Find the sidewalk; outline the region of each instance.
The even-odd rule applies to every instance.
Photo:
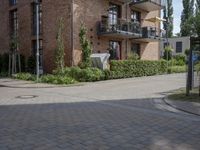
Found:
[[[1,79],[0,80],[0,87],[16,88],[50,88],[63,87],[83,85],[84,84],[77,83],[79,84],[63,85],[48,84],[44,83],[38,83],[31,81],[18,80],[9,78],[3,78]]]
[[[179,110],[189,113],[194,114],[200,116],[200,103],[193,102],[189,102],[179,101],[173,100],[173,101],[169,99],[166,97],[164,99],[165,103],[166,103],[171,106]]]

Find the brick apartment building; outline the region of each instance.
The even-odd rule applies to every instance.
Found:
[[[108,49],[112,49],[116,50],[120,59],[126,59],[129,52],[134,51],[140,55],[141,59],[154,60],[158,60],[160,56],[159,43],[161,36],[160,23],[154,23],[146,20],[150,18],[160,17],[160,11],[163,7],[163,3],[162,0],[133,0],[127,4],[127,0],[40,0],[40,8],[39,12],[40,24],[40,64],[45,72],[50,72],[54,67],[54,62],[53,64],[56,44],[57,22],[60,17],[64,18],[65,57],[66,65],[70,66],[79,64],[81,57],[81,50],[79,42],[79,32],[81,23],[84,23],[88,30],[88,37],[92,45],[94,53],[108,52]],[[36,47],[36,28],[35,5],[34,0],[0,0],[0,53],[4,53],[9,51],[9,44],[10,38],[13,33],[17,34],[19,39],[19,52],[27,57],[31,55],[35,55]]]

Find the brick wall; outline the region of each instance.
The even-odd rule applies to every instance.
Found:
[[[112,40],[120,41],[122,45],[122,57],[124,60],[127,56],[127,51],[129,51],[131,46],[131,40],[127,40],[122,38],[102,37],[97,36],[97,25],[101,18],[102,15],[107,15],[109,6],[109,0],[74,0],[73,7],[72,6],[71,0],[43,0],[42,13],[43,11],[42,20],[43,24],[42,29],[43,33],[40,37],[43,41],[43,54],[44,72],[51,72],[55,67],[54,61],[54,57],[56,45],[57,26],[58,19],[62,17],[64,20],[65,57],[65,61],[67,66],[76,65],[80,62],[81,58],[81,49],[79,41],[79,34],[81,22],[85,24],[88,30],[88,38],[92,43],[93,53],[102,52],[106,52],[109,47],[109,41]],[[13,9],[17,8],[18,12],[19,30],[19,39],[20,47],[19,45],[20,52],[27,57],[31,56],[32,46],[32,41],[36,39],[36,37],[32,35],[32,25],[31,27],[32,20],[31,3],[34,0],[18,0],[18,4],[13,8],[9,7],[8,0],[0,0],[0,22],[1,26],[0,31],[0,53],[8,52],[9,46],[9,11]],[[150,59],[157,60],[159,57],[159,42],[151,42],[149,43],[139,42],[141,45],[141,55],[142,59]],[[150,13],[142,12],[142,19],[151,18],[151,17],[160,16],[159,11],[155,11]],[[123,3],[119,1],[111,0],[112,2],[120,4],[122,7],[122,18],[125,19],[126,17],[126,7]],[[145,21],[142,24],[142,26],[154,26],[156,25]],[[130,20],[130,7],[127,12]],[[73,12],[73,23],[72,20],[72,10]],[[72,27],[73,29],[73,39],[72,36]],[[156,26],[159,27],[158,23]],[[73,48],[73,54],[72,51],[72,46]]]

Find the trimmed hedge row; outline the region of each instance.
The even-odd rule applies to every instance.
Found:
[[[82,69],[78,67],[72,67],[70,68],[66,67],[63,72],[60,70],[56,70],[54,71],[54,75],[67,76],[68,76],[75,79],[76,80],[80,82],[90,82],[95,81],[104,80],[104,75],[103,71],[99,70],[101,69],[95,68],[88,68]]]
[[[112,61],[110,62],[111,70],[111,75],[113,79],[120,78],[140,77],[143,76],[149,76],[166,73],[167,71],[167,62],[162,60],[163,61],[156,61],[138,60],[124,60],[122,61]]]
[[[55,70],[52,75],[45,75],[41,76],[40,81],[41,82],[45,83],[60,84],[72,84],[78,82],[90,82],[104,80],[112,79],[129,78],[134,77],[149,76],[162,74],[169,73],[176,73],[185,72],[186,67],[184,66],[179,66],[167,67],[167,61],[156,61],[134,60],[130,60],[116,61],[114,60],[110,62],[111,69],[109,70],[105,70],[103,71],[97,68],[88,68],[82,69],[78,67],[72,67],[70,68],[66,67],[63,71],[59,70]],[[31,75],[30,73],[21,73],[16,75],[17,80],[18,79],[35,81],[35,75]]]

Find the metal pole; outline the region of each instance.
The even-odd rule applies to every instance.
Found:
[[[37,44],[36,48],[37,46],[36,51],[36,74],[37,78],[36,78],[38,83],[39,79],[39,0],[37,0],[35,1],[36,7],[36,46]]]

